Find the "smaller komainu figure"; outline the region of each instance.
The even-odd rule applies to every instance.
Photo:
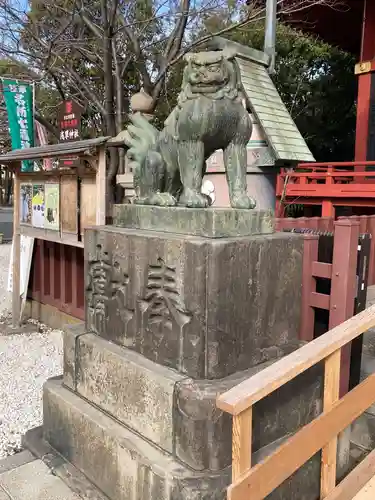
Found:
[[[245,209],[255,208],[256,202],[247,195],[247,144],[251,137],[252,127],[250,116],[243,104],[245,99],[242,88],[239,68],[235,59],[235,53],[224,50],[189,54],[184,58],[187,62],[184,72],[182,86],[177,105],[167,119],[163,130],[159,131],[149,123],[147,119],[139,113],[132,116],[132,124],[128,127],[125,137],[125,141],[129,148],[127,155],[134,174],[134,184],[136,192],[136,203],[143,204],[166,206],[180,205],[188,207],[208,207],[208,198],[201,193],[202,180],[206,170],[206,161],[218,148],[223,150],[231,207]]]

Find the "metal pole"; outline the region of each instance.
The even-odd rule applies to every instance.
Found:
[[[264,52],[270,57],[269,72],[271,74],[273,74],[275,70],[276,39],[277,7],[277,0],[267,0],[266,7],[265,39],[264,40]]]

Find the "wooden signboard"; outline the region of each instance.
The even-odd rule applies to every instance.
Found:
[[[80,104],[73,100],[68,100],[61,103],[58,108],[58,117],[60,136],[60,142],[72,142],[81,140],[81,127],[83,107]],[[66,167],[79,166],[81,160],[77,157],[69,157],[60,159],[60,166]]]
[[[78,231],[78,217],[77,213],[78,203],[78,181],[76,175],[65,175],[61,177],[60,191],[61,207],[61,231],[62,235],[77,235]]]
[[[81,199],[80,208],[80,223],[82,239],[83,239],[84,233],[85,228],[97,225],[96,224],[97,206],[97,192],[96,181],[95,177],[83,177],[81,184],[81,190],[80,195]]]

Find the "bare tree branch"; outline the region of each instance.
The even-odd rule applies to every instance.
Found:
[[[34,68],[33,79],[63,99],[69,96],[89,105],[89,126],[111,135],[120,133],[126,114],[126,100],[141,87],[153,98],[154,108],[158,103],[161,95],[168,85],[169,69],[179,63],[185,54],[198,48],[213,37],[228,34],[235,30],[246,29],[265,18],[265,0],[249,0],[247,6],[240,0],[231,9],[227,0],[149,0],[138,1],[114,0],[45,0],[39,4],[31,2],[31,9],[26,13],[23,0],[16,0],[0,0],[0,55],[18,64]],[[347,9],[345,0],[277,0],[279,18],[291,17],[318,5],[341,10]],[[110,166],[108,172],[108,183],[113,185],[119,163],[111,151]],[[52,132],[53,125],[48,125],[48,129]],[[217,19],[221,22],[208,22]]]

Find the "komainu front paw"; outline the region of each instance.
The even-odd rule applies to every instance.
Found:
[[[256,200],[246,194],[240,194],[236,195],[231,196],[231,204],[232,208],[243,209],[254,209],[256,206]]]
[[[179,203],[180,205],[185,206],[189,208],[204,208],[208,207],[208,201],[207,197],[195,191],[191,190],[184,190],[180,198]]]
[[[135,199],[134,204],[144,205],[163,206],[165,207],[170,206],[177,206],[177,201],[175,197],[169,193],[162,193],[158,192],[148,196],[140,198]]]
[[[157,193],[156,193],[150,197],[150,205],[161,206],[175,206],[177,205],[177,201],[175,197],[171,194],[167,192],[159,192]]]

